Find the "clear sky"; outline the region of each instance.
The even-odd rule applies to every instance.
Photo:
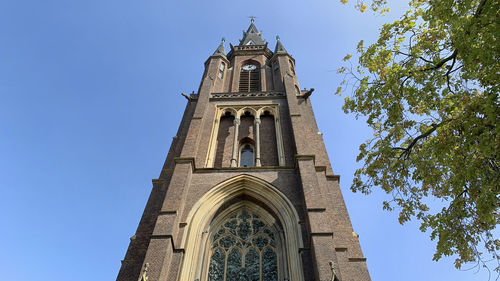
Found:
[[[373,281],[487,280],[487,271],[457,271],[452,264],[454,257],[432,262],[435,245],[415,222],[400,227],[396,214],[382,211],[381,201],[388,197],[378,190],[369,196],[352,193],[349,188],[355,168],[359,166],[355,161],[358,145],[371,135],[363,120],[342,112],[343,97],[333,95],[342,77],[335,73],[347,53],[353,54],[357,41],[374,42],[380,24],[400,16],[402,1],[391,1],[392,12],[385,17],[355,11],[352,5],[341,5],[339,0],[283,1],[255,1],[79,0],[13,0],[0,2],[0,269],[4,280],[29,281],[63,280],[74,281],[103,281],[115,279],[129,242],[136,228],[152,186],[151,179],[158,177],[172,139],[176,133],[186,101],[179,93],[197,91],[203,70],[203,64],[225,36],[227,51],[230,42],[236,45],[249,24],[249,16],[257,16],[255,23],[273,50],[277,33],[288,52],[296,59],[296,68],[301,88],[316,88],[311,98],[335,173],[341,175],[341,186],[355,231],[360,234],[360,241]]]

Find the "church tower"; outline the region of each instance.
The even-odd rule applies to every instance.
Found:
[[[137,230],[131,241],[116,281],[232,281],[240,280],[263,281],[369,281],[370,277],[356,234],[353,230],[339,186],[339,176],[333,173],[322,138],[317,126],[309,97],[314,89],[301,91],[295,69],[295,60],[287,51],[278,37],[274,51],[270,50],[252,20],[241,40],[226,53],[224,40],[207,60],[198,92],[185,96],[188,100],[181,123],[172,143],[159,178],[153,180],[153,188]]]

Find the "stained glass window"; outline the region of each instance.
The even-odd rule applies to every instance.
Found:
[[[211,253],[209,265],[208,281],[278,281],[278,258],[276,246],[278,244],[275,240],[278,236],[273,228],[265,223],[259,216],[245,209],[243,209],[229,217],[215,233],[211,239]]]

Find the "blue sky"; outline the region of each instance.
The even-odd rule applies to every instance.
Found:
[[[381,202],[388,196],[377,190],[370,196],[352,193],[349,188],[356,164],[357,146],[371,135],[364,122],[342,112],[343,98],[333,95],[342,78],[335,73],[347,52],[352,54],[358,41],[374,42],[379,26],[401,14],[403,1],[391,1],[392,12],[386,17],[356,12],[351,5],[341,5],[339,0],[322,1],[201,1],[131,0],[39,1],[18,0],[0,2],[0,214],[0,270],[5,280],[30,281],[60,280],[83,281],[115,280],[130,238],[134,233],[151,189],[151,179],[157,178],[180,120],[186,101],[179,93],[197,91],[203,70],[203,63],[214,51],[223,37],[235,45],[249,24],[248,16],[256,16],[256,24],[273,49],[277,33],[286,48],[296,60],[296,69],[301,86],[316,89],[311,98],[335,173],[341,174],[341,186],[355,231],[359,233],[362,246],[373,281],[420,280],[487,280],[487,271],[457,271],[452,264],[454,258],[447,258],[437,263],[432,261],[435,243],[418,230],[418,223],[412,222],[400,227],[396,214],[382,211]]]

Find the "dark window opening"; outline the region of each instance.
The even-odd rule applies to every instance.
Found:
[[[295,71],[294,66],[292,60],[289,60],[290,68],[293,74],[295,75]]]

